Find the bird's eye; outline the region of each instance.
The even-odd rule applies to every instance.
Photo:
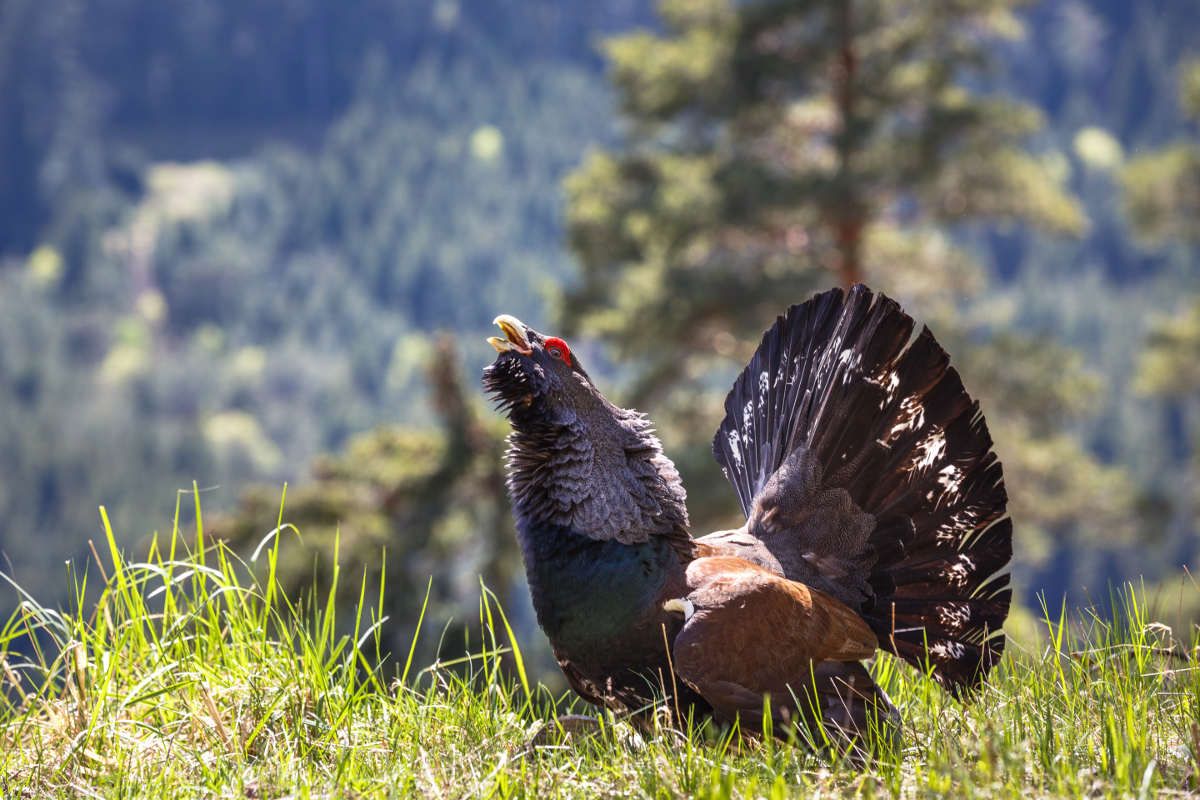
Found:
[[[569,366],[572,364],[570,351],[566,343],[562,340],[556,337],[551,337],[545,341],[544,348],[547,353],[553,357],[560,359]]]

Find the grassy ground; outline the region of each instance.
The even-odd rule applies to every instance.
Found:
[[[1186,794],[1200,787],[1200,681],[1194,640],[1182,644],[1149,620],[1138,592],[1125,592],[1116,622],[1086,615],[1043,620],[1041,645],[1010,648],[987,690],[967,708],[955,703],[915,672],[883,658],[874,667],[906,719],[902,751],[865,768],[829,762],[786,744],[745,742],[710,727],[641,737],[611,718],[598,736],[564,745],[552,726],[537,737],[550,745],[531,749],[530,740],[564,705],[547,691],[499,670],[499,654],[515,645],[499,608],[485,594],[480,610],[494,632],[476,656],[461,664],[374,666],[374,627],[362,626],[351,636],[337,636],[332,603],[298,606],[280,592],[272,576],[280,536],[267,540],[252,569],[217,544],[188,553],[177,533],[155,542],[145,560],[135,564],[120,556],[110,533],[88,576],[76,580],[77,597],[84,597],[87,581],[103,583],[101,600],[75,613],[57,613],[28,597],[0,635],[0,796],[214,796],[256,798],[287,796],[699,797],[920,796],[1139,796]],[[13,644],[36,629],[34,657],[16,657]],[[361,597],[363,610],[378,606],[379,598]]]

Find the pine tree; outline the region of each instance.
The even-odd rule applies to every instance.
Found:
[[[1014,516],[1028,540],[1022,552],[1050,555],[1054,536],[1083,525],[1091,535],[1119,536],[1127,531],[1129,492],[1119,472],[1098,463],[1064,429],[1096,389],[1076,354],[1005,331],[1002,310],[986,302],[987,274],[957,236],[973,224],[1026,225],[1054,234],[1078,234],[1087,224],[1078,205],[1027,143],[1042,123],[1032,107],[983,91],[991,47],[1022,32],[1014,0],[907,2],[900,0],[801,0],[743,3],[726,0],[663,0],[664,34],[640,32],[610,40],[605,47],[629,132],[623,149],[592,154],[567,181],[569,238],[583,268],[582,283],[562,300],[563,319],[578,330],[606,337],[637,374],[626,399],[654,410],[671,442],[687,441],[681,459],[701,527],[727,509],[705,449],[729,377],[750,353],[762,329],[786,306],[829,284],[865,281],[895,297],[931,324],[986,404],[1012,488]]]
[[[1191,123],[1191,136],[1131,160],[1121,173],[1126,213],[1136,235],[1149,247],[1178,246],[1189,247],[1194,258],[1200,250],[1200,135],[1196,135],[1200,117],[1200,59],[1185,63],[1180,70],[1180,108]],[[1200,501],[1196,498],[1195,482],[1200,473],[1200,299],[1194,296],[1173,314],[1161,317],[1153,327],[1140,361],[1135,386],[1140,392],[1162,399],[1173,437],[1186,440],[1178,444],[1191,453],[1192,467],[1182,486],[1184,513],[1191,516],[1193,535],[1200,518]]]
[[[1148,244],[1161,244],[1171,240],[1200,245],[1200,158],[1200,138],[1194,137],[1176,142],[1158,151],[1141,155],[1127,163],[1122,175],[1126,212],[1137,234]],[[1185,115],[1195,123],[1200,123],[1200,59],[1184,65],[1180,71],[1180,105]]]
[[[445,646],[456,658],[477,611],[481,579],[512,610],[522,611],[528,606],[504,482],[504,426],[492,414],[482,415],[461,379],[458,358],[451,340],[444,336],[431,353],[428,376],[440,422],[439,428],[381,427],[355,437],[342,453],[323,456],[313,464],[313,481],[287,492],[282,519],[289,526],[280,535],[298,532],[301,540],[281,547],[277,574],[292,596],[329,592],[335,567],[352,579],[339,582],[340,606],[354,607],[364,579],[371,596],[378,596],[382,577],[389,625],[384,629],[385,650],[402,655],[411,643],[427,586],[431,593],[425,616],[426,630],[442,631]],[[244,491],[237,511],[218,520],[213,533],[248,554],[279,524],[280,487],[263,485]],[[424,664],[436,658],[437,635],[423,637],[418,655]]]

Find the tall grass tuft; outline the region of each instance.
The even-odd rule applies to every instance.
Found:
[[[1200,789],[1200,679],[1195,632],[1184,636],[1156,623],[1143,591],[1128,585],[1113,593],[1111,614],[1044,607],[1038,635],[1011,645],[988,687],[964,707],[920,674],[884,656],[872,668],[906,719],[899,750],[864,765],[827,762],[798,745],[749,741],[701,720],[643,737],[607,714],[594,735],[568,737],[553,723],[557,712],[597,713],[529,681],[517,637],[495,595],[482,586],[479,611],[484,637],[470,652],[429,665],[412,664],[413,649],[388,661],[380,651],[383,596],[367,597],[367,576],[342,576],[360,585],[357,608],[334,608],[337,585],[289,598],[275,577],[278,554],[295,532],[281,520],[247,561],[204,535],[198,504],[194,536],[184,537],[177,520],[169,536],[155,538],[140,561],[125,557],[102,509],[104,539],[91,560],[70,573],[72,599],[68,610],[48,608],[10,581],[20,606],[0,630],[0,796],[179,797],[384,796],[489,797],[810,797],[816,793],[855,796],[1182,796]],[[420,596],[411,598],[414,616],[424,608]]]

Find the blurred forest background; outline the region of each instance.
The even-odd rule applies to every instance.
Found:
[[[63,595],[66,558],[84,562],[104,503],[130,548],[169,528],[179,492],[198,482],[209,526],[249,552],[276,525],[283,481],[290,482],[284,518],[303,532],[283,545],[288,579],[301,588],[327,577],[338,531],[344,575],[385,569],[395,640],[404,642],[432,574],[434,627],[475,617],[481,574],[527,631],[532,624],[502,485],[503,426],[477,387],[493,316],[513,313],[541,330],[565,334],[608,395],[649,412],[684,475],[698,532],[732,523],[738,507],[707,452],[725,390],[776,313],[822,288],[859,279],[898,298],[945,343],[985,408],[1008,476],[1018,539],[1016,582],[1030,606],[1037,595],[1103,600],[1109,581],[1146,576],[1178,619],[1200,619],[1199,591],[1170,589],[1200,556],[1200,20],[1194,0],[937,0],[806,0],[802,2],[475,0],[1,0],[0,26],[0,567],[43,600]],[[0,612],[15,606],[17,593],[1,589]]]

